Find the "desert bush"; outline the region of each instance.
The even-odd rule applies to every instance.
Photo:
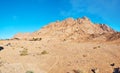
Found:
[[[95,46],[97,47],[93,47],[93,49],[96,49],[101,47],[99,46]]]
[[[84,53],[83,57],[87,57],[86,53],[85,55]]]
[[[18,38],[13,38],[13,40],[21,40]]]
[[[32,71],[26,71],[26,73],[35,73]]]
[[[24,50],[20,51],[20,55],[23,56],[28,55],[28,49],[22,49]]]
[[[48,52],[44,50],[44,51],[41,52],[42,55],[47,54],[48,54]]]
[[[41,41],[43,39],[41,38],[33,38],[29,41]]]
[[[82,71],[78,69],[79,70],[73,70],[74,73],[84,73]]]
[[[97,47],[93,47],[93,49],[97,49]]]
[[[11,48],[14,50],[15,50],[15,48]]]
[[[100,48],[100,46],[97,47]]]

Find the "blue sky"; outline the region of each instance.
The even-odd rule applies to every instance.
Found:
[[[19,32],[32,32],[38,30],[43,26],[49,23],[57,20],[61,20],[65,19],[69,17],[77,18],[79,17],[86,16],[92,20],[93,22],[98,23],[104,23],[108,25],[114,29],[114,30],[119,31],[120,31],[120,8],[119,3],[120,5],[120,0],[0,0],[0,35],[0,39],[4,39],[12,37],[15,34]]]

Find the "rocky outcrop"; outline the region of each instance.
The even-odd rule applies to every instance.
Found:
[[[18,33],[15,35],[14,36],[12,39],[15,40],[22,40],[20,39],[24,40],[32,38],[31,35],[31,33]]]
[[[120,36],[119,38],[120,34],[116,33],[116,31],[115,31],[108,26],[104,24],[95,24],[91,22],[89,18],[85,17],[83,17],[81,18],[76,19],[70,18],[66,19],[62,21],[58,21],[51,23],[44,27],[42,29],[32,33],[18,34],[14,36],[14,38],[25,39],[40,38],[57,38],[61,40],[80,40],[78,41],[87,40],[105,40],[103,41],[108,40],[116,40],[120,38]],[[107,36],[108,35],[110,36]]]

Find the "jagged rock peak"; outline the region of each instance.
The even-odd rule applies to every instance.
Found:
[[[87,20],[89,20],[89,18],[85,16],[83,16],[82,19]]]
[[[71,21],[79,20],[83,20],[87,21],[85,20],[90,21],[88,17],[84,16],[81,18],[79,18],[75,19],[71,17],[68,18],[63,21]]]
[[[92,24],[92,23],[88,17],[84,16],[81,18],[77,18],[77,20],[76,21],[80,24]]]
[[[65,21],[69,22],[74,21],[74,18],[70,17],[64,20]]]
[[[83,17],[75,19],[71,17],[64,19],[66,20],[61,21],[57,20],[56,23],[63,22],[76,22],[74,21],[81,22],[91,22],[89,18],[85,16],[83,16]]]

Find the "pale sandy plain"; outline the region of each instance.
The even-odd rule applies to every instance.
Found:
[[[44,39],[40,41],[30,41],[18,40],[0,41],[0,46],[1,44],[4,48],[4,50],[0,51],[0,64],[1,62],[0,69],[0,73],[26,73],[27,71],[31,71],[34,73],[78,73],[73,71],[78,71],[79,69],[80,73],[94,73],[90,70],[97,68],[98,71],[99,69],[98,73],[113,73],[113,69],[116,68],[118,68],[120,65],[120,43],[100,42],[74,42],[66,41],[60,42],[56,40],[52,40],[50,41],[46,39]],[[22,56],[20,54],[23,49],[28,49],[28,55]],[[41,54],[42,51],[46,51],[48,53],[44,54]],[[111,66],[114,62],[115,66]],[[9,45],[5,45],[9,43],[11,44]]]

